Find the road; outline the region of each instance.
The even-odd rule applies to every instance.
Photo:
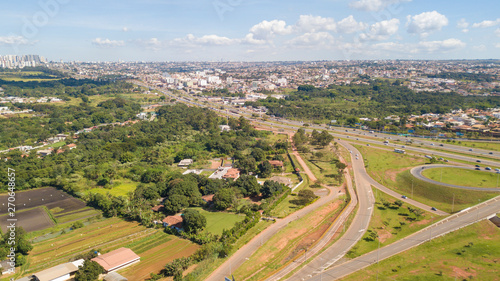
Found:
[[[423,171],[428,169],[445,168],[452,168],[472,170],[476,168],[470,167],[454,166],[439,164],[434,164],[432,165],[418,166],[411,169],[410,172],[416,178],[433,184],[450,187],[471,190],[482,191],[499,192],[500,188],[488,188],[472,187],[456,185],[452,184],[444,183],[430,179],[422,175]],[[488,172],[492,173],[496,171],[481,171],[484,172]],[[500,176],[498,173],[497,176]]]
[[[339,196],[342,193],[339,193],[340,188],[329,187],[329,195],[322,197],[313,203],[293,213],[282,219],[277,220],[275,223],[264,230],[230,257],[209,276],[206,280],[209,281],[219,281],[224,280],[224,277],[231,275],[233,269],[235,269],[242,265],[260,246],[272,237],[272,236],[289,223],[295,220],[299,219],[318,208],[330,202]],[[302,159],[298,153],[296,155],[298,161],[301,165],[306,174],[312,173]]]
[[[500,196],[453,215],[444,219],[439,222],[417,232],[403,239],[354,259],[337,265],[317,275],[305,280],[318,281],[322,281],[335,280],[355,272],[379,261],[400,253],[425,242],[448,233],[459,229],[479,221],[495,214],[500,211]]]

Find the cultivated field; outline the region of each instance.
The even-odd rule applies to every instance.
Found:
[[[17,222],[22,227],[28,232],[41,230],[55,225],[50,216],[56,220],[56,223],[63,223],[72,221],[97,215],[99,212],[89,207],[82,201],[52,187],[24,191],[16,193],[15,207]],[[0,224],[4,232],[8,210],[8,195],[4,194],[0,196]],[[50,211],[49,215],[44,208]]]
[[[28,263],[22,267],[23,272],[22,275],[25,276],[68,261],[74,258],[79,254],[86,253],[92,249],[100,250],[102,254],[120,247],[128,247],[135,251],[141,258],[141,262],[130,269],[135,268],[134,272],[144,272],[148,270],[147,276],[151,272],[157,272],[168,262],[178,257],[185,257],[191,255],[198,247],[198,246],[186,240],[177,239],[177,237],[165,234],[162,229],[153,229],[142,226],[135,222],[127,222],[118,218],[111,218],[89,224],[83,228],[73,230],[69,232],[50,239],[35,243],[33,249],[28,257]],[[135,279],[132,271],[130,271],[132,278],[128,280],[145,280],[143,279]]]
[[[13,218],[17,219],[16,226],[22,227],[26,232],[30,232],[44,229],[50,227],[54,225],[54,223],[49,216],[45,210],[41,207],[37,207],[29,210],[20,211],[15,213],[15,217],[11,217],[8,215],[4,215],[0,216],[0,224],[2,232],[5,233],[7,232],[7,226],[11,223],[7,219]]]

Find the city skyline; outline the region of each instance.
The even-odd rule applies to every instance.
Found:
[[[40,54],[53,61],[240,61],[329,60],[400,59],[500,59],[500,19],[493,8],[496,2],[486,0],[473,2],[455,1],[453,5],[428,1],[394,0],[346,0],[316,1],[312,4],[295,1],[246,1],[234,0],[190,1],[109,1],[102,3],[94,1],[44,0],[6,3],[0,24],[0,55]]]

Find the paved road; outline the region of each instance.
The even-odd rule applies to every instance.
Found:
[[[233,269],[235,269],[242,265],[253,253],[276,233],[292,221],[299,219],[318,208],[330,202],[340,195],[339,188],[330,187],[328,195],[320,198],[312,204],[305,207],[282,219],[277,220],[275,223],[264,230],[262,232],[241,248],[213,272],[206,280],[209,281],[223,281],[225,276],[230,276]],[[304,171],[310,171],[301,158],[300,155],[296,155],[297,159],[301,164]],[[235,276],[236,280],[237,276]]]
[[[403,239],[354,259],[340,264],[306,280],[323,281],[335,280],[355,272],[368,266],[377,263],[377,260],[382,260],[407,250],[435,238],[464,227],[486,218],[500,212],[500,196],[453,215],[445,219]]]
[[[430,179],[422,175],[422,172],[425,170],[434,168],[452,168],[472,170],[476,168],[470,167],[458,166],[454,166],[439,164],[434,164],[432,165],[418,166],[411,169],[410,171],[413,176],[421,180],[434,184],[455,188],[480,191],[487,191],[496,192],[500,191],[500,188],[488,188],[472,187],[456,185],[452,184],[444,183]],[[492,173],[496,171],[482,171],[484,172],[488,172]]]
[[[356,193],[350,188],[350,193],[353,199],[353,204],[356,196],[359,202],[357,213],[349,227],[342,237],[326,250],[315,258],[304,267],[298,271],[291,277],[287,279],[293,281],[298,280],[302,280],[317,273],[322,270],[330,266],[336,262],[359,241],[366,231],[368,227],[372,214],[375,200],[371,190],[370,184],[365,176],[363,176],[364,164],[363,159],[356,160],[355,154],[360,154],[354,147],[342,141],[342,145],[352,152],[351,156],[356,188]],[[279,277],[285,276],[284,272],[274,278],[267,280],[279,280]],[[342,226],[341,221],[335,225],[336,231]],[[345,181],[351,181],[350,177]],[[351,207],[354,208],[354,203]]]

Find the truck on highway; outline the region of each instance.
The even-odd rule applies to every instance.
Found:
[[[433,157],[429,155],[425,155],[425,157],[429,159],[433,159]]]
[[[398,148],[394,149],[394,152],[398,153],[405,154],[405,150],[401,149],[396,149]]]

